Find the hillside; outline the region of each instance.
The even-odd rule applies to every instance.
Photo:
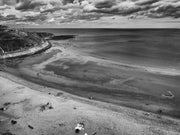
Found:
[[[19,56],[32,54],[45,49],[49,47],[50,46],[44,38],[42,34],[41,35],[34,32],[27,32],[23,30],[12,29],[1,25],[0,28],[0,56],[5,56],[0,58],[6,58],[19,57]],[[33,48],[35,49],[33,50],[29,50]]]

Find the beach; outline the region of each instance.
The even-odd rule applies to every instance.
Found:
[[[178,64],[175,63],[168,66],[164,66],[168,63],[163,63],[159,55],[157,61],[162,64],[161,66],[153,62],[150,57],[140,58],[136,62],[132,59],[126,58],[126,63],[123,58],[116,60],[119,55],[115,54],[110,57],[107,52],[107,56],[93,52],[99,51],[97,46],[93,41],[86,44],[79,45],[81,37],[71,34],[69,39],[68,35],[64,36],[65,40],[59,39],[63,36],[58,36],[51,40],[52,47],[46,51],[27,57],[3,61],[4,66],[0,74],[0,94],[2,98],[0,98],[1,115],[0,120],[0,134],[5,135],[6,133],[22,135],[45,134],[59,134],[68,135],[77,134],[75,128],[80,122],[84,127],[78,134],[87,135],[122,135],[139,135],[143,134],[148,135],[154,134],[167,135],[176,135],[180,134],[179,125],[180,111],[179,104],[180,100],[179,85],[179,73]],[[148,59],[144,62],[138,63],[143,59]],[[96,48],[90,47],[94,43]],[[165,53],[165,50],[160,50]]]
[[[180,135],[180,23],[180,0],[0,0],[0,112],[0,135]]]
[[[0,72],[0,107],[7,108],[3,111],[0,111],[0,134],[4,135],[8,134],[9,135],[35,135],[33,134],[39,135],[46,134],[50,135],[55,134],[71,135],[75,134],[75,128],[78,123],[84,123],[84,130],[80,131],[78,134],[99,135],[103,134],[104,135],[127,135],[125,134],[132,135],[137,134],[139,135],[144,134],[149,135],[153,134],[170,135],[178,135],[180,131],[179,130],[180,122],[179,120],[168,117],[146,112],[106,103],[83,98],[72,95],[60,90],[50,88],[35,84],[16,77],[11,75],[7,73]],[[49,105],[46,107],[47,103]]]
[[[92,97],[96,100],[124,106],[147,111],[155,113],[159,113],[163,115],[168,115],[179,118],[180,111],[178,106],[179,100],[179,76],[170,70],[162,70],[159,74],[158,71],[160,70],[155,68],[153,72],[142,67],[136,67],[132,65],[124,64],[110,60],[91,56],[71,45],[68,46],[62,42],[58,41],[58,44],[56,41],[52,41],[53,47],[41,55],[37,56],[30,57],[22,61],[19,65],[17,70],[19,76],[25,79],[48,87],[52,87],[57,89],[61,89],[72,94],[83,97],[87,98]]]

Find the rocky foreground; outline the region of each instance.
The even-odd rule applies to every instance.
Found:
[[[58,90],[41,86],[22,80],[4,72],[0,72],[0,135],[71,135],[75,134],[84,135],[153,135],[176,135],[180,134],[180,120],[173,119],[168,117],[128,108],[113,105],[106,103],[99,102],[92,99],[86,99],[74,96]]]

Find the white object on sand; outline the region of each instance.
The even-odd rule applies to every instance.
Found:
[[[77,133],[82,130],[84,130],[84,124],[82,123],[78,123],[76,127],[75,128],[76,133]]]
[[[168,91],[167,94],[162,94],[162,97],[170,99],[173,99],[174,98],[174,94],[170,91]]]

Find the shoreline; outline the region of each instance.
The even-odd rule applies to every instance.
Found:
[[[5,54],[1,56],[0,55],[0,60],[7,59],[20,58],[21,57],[28,56],[39,53],[50,48],[52,46],[50,42],[48,41],[45,42],[38,46],[29,48],[26,50],[15,52]]]
[[[25,70],[20,72],[24,72],[28,73],[25,75],[25,74],[18,76],[28,81],[35,83],[37,83],[46,87],[50,87],[56,89],[62,89],[62,91],[66,92],[73,95],[87,99],[89,99],[91,98],[96,101],[107,103],[118,106],[121,106],[134,109],[141,111],[145,111],[151,113],[153,113],[160,116],[173,117],[171,118],[179,119],[180,118],[179,114],[179,110],[175,110],[173,106],[169,105],[167,101],[166,102],[158,103],[157,99],[153,99],[153,97],[146,95],[133,93],[125,92],[120,93],[121,100],[118,100],[117,96],[114,97],[114,98],[110,95],[108,96],[107,94],[94,92],[88,91],[83,92],[83,89],[88,89],[85,87],[74,87],[75,83],[68,80],[67,79],[68,83],[64,85],[63,83],[67,83],[65,82],[67,81],[62,78],[57,78],[57,76],[51,77],[51,75],[45,74],[46,75],[40,74],[41,78],[45,78],[43,79],[39,79],[35,77],[38,72],[33,72],[29,70],[29,72],[27,69],[23,69]],[[169,101],[173,99],[174,97],[173,98],[169,97],[169,95],[165,96],[167,95],[162,94],[162,99],[168,99]],[[135,96],[140,97],[144,96],[147,100],[143,99],[142,100],[136,99],[134,101],[134,97],[137,97]],[[92,87],[88,88],[91,89],[95,89]],[[31,74],[31,76],[29,75],[27,74]],[[61,84],[58,83],[61,82]],[[154,103],[157,102],[157,104]],[[50,80],[52,81],[47,81]],[[66,86],[69,85],[71,86]]]
[[[96,58],[85,56],[76,50],[71,51],[69,48],[59,47],[53,46],[52,48],[46,51],[43,55],[36,58],[30,58],[26,59],[26,62],[22,62],[19,67],[20,77],[32,82],[47,86],[48,87],[52,87],[57,89],[61,89],[69,93],[77,95],[83,97],[87,98],[92,97],[96,100],[114,104],[122,106],[130,107],[136,109],[143,110],[163,115],[179,118],[179,111],[175,104],[174,100],[176,97],[171,98],[164,96],[167,92],[163,90],[162,93],[158,93],[158,95],[155,93],[150,94],[146,92],[146,90],[129,91],[125,86],[126,89],[117,93],[114,90],[114,96],[109,95],[107,92],[110,91],[109,88],[107,89],[108,86],[102,86],[98,84],[91,84],[91,82],[86,82],[86,81],[82,83],[81,80],[70,78],[66,76],[59,74],[54,73],[56,72],[45,70],[45,69],[48,64],[61,59],[68,59],[73,58],[73,61],[79,63],[83,65],[89,61],[97,62],[99,66],[108,66],[119,67],[119,65],[111,65],[103,60],[98,61]],[[116,79],[114,80],[110,80],[110,89],[111,89],[111,85],[115,85],[120,82],[122,84],[130,81],[134,81],[134,77],[127,78],[120,81]],[[149,83],[150,77],[148,80],[144,80],[147,78],[146,75],[150,76],[145,73],[140,81],[145,81],[144,83]],[[130,74],[136,75],[136,70],[130,69],[125,69]],[[161,82],[157,85],[166,85],[162,87],[169,88],[166,86],[167,82]],[[124,72],[124,68],[123,66],[119,68]],[[152,83],[157,83],[157,78],[154,82]],[[122,85],[118,85],[117,87],[122,87]],[[87,66],[95,66],[91,64]],[[64,71],[64,67],[62,69],[58,69]],[[64,64],[64,61],[60,62]],[[120,96],[121,100],[118,100]],[[78,57],[78,59],[75,58]],[[174,91],[173,94],[174,96]]]
[[[83,52],[79,52],[70,47],[58,47],[53,44],[52,48],[38,55],[25,58],[18,66],[17,69],[6,68],[6,72],[0,71],[0,97],[4,97],[0,101],[0,107],[3,107],[6,103],[10,104],[5,111],[6,114],[0,113],[0,132],[3,128],[3,134],[7,131],[21,135],[27,134],[29,135],[37,134],[37,135],[49,133],[50,134],[63,134],[65,135],[74,134],[74,128],[78,122],[84,122],[87,130],[82,133],[95,134],[95,133],[104,135],[135,134],[139,135],[148,134],[159,134],[166,135],[170,134],[175,135],[180,133],[179,127],[180,123],[179,117],[174,117],[171,115],[165,115],[164,111],[169,109],[173,115],[175,111],[171,105],[177,97],[169,98],[169,96],[176,95],[176,93],[167,91],[162,91],[156,96],[157,93],[151,93],[148,95],[146,90],[141,90],[135,89],[131,95],[131,90],[126,87],[125,91],[120,91],[118,89],[114,89],[115,86],[120,87],[127,83],[136,82],[138,78],[131,77],[123,78],[122,80],[114,79],[109,80],[105,84],[93,83],[92,82],[74,78],[69,78],[63,75],[70,74],[66,69],[70,68],[70,73],[71,73],[74,69],[77,75],[83,73],[76,71],[74,67],[78,66],[78,71],[84,70],[84,67],[96,67],[95,70],[98,70],[97,76],[102,76],[100,71],[114,72],[110,70],[114,69],[117,76],[116,69],[121,75],[127,72],[127,75],[136,75],[137,70],[129,69],[125,69],[125,67],[114,64],[114,65],[83,54]],[[143,81],[147,83],[146,78],[152,82],[152,83],[157,82],[162,85],[166,84],[166,82],[158,82],[158,79],[154,80],[150,75],[142,73],[140,87]],[[59,72],[48,71],[45,67],[49,64],[55,67],[61,65],[57,69],[66,73],[66,74]],[[135,105],[144,105],[150,109],[140,109],[137,107],[132,105],[128,106],[127,102],[131,102]],[[14,126],[11,121],[15,119],[18,124]],[[137,97],[138,102],[130,99]],[[112,97],[108,92],[109,90],[113,92]],[[141,99],[143,94],[145,95],[145,100]],[[33,126],[33,129],[29,129],[28,125]],[[10,116],[16,116],[7,118],[6,113]],[[158,110],[163,109],[163,114]],[[67,65],[70,64],[75,63],[76,65]],[[163,99],[156,100],[161,97]],[[92,73],[87,75],[92,76]],[[42,107],[43,105],[43,110],[41,113]],[[159,111],[158,114],[154,112]],[[8,83],[10,85],[4,85]],[[115,103],[121,101],[121,103]],[[161,104],[160,101],[164,101]],[[120,92],[117,93],[116,90]]]
[[[1,133],[6,133],[7,129],[11,132],[12,133],[16,133],[20,135],[26,133],[30,135],[36,134],[38,135],[44,133],[63,133],[64,135],[73,134],[75,125],[79,122],[85,122],[85,129],[88,134],[97,133],[106,135],[117,134],[151,134],[153,133],[170,134],[174,135],[180,133],[179,128],[180,124],[180,120],[147,112],[125,107],[113,105],[108,103],[87,99],[70,94],[63,91],[47,87],[42,86],[16,77],[8,73],[0,72],[0,80],[1,86],[0,95],[4,94],[3,99],[0,99],[0,106],[6,102],[10,102],[10,105],[5,113],[12,115],[17,116],[17,118],[8,118],[8,119],[0,114],[0,119],[4,124],[3,129],[6,129],[1,131]],[[47,109],[40,113],[38,110],[41,104],[45,104],[47,102],[51,102],[53,109],[51,110]],[[19,123],[17,125],[13,125],[8,122],[14,119]],[[57,126],[57,124],[63,122],[65,128],[60,127],[62,126]],[[28,128],[28,124],[32,126],[33,130]],[[9,84],[9,86],[5,85],[1,85],[5,82]],[[48,124],[51,120],[51,126]],[[72,110],[68,113],[67,110]],[[115,123],[112,126],[111,123]],[[58,92],[60,94],[57,96]],[[13,96],[15,98],[10,98]],[[15,129],[19,128],[19,130]],[[19,107],[22,106],[23,108]]]

